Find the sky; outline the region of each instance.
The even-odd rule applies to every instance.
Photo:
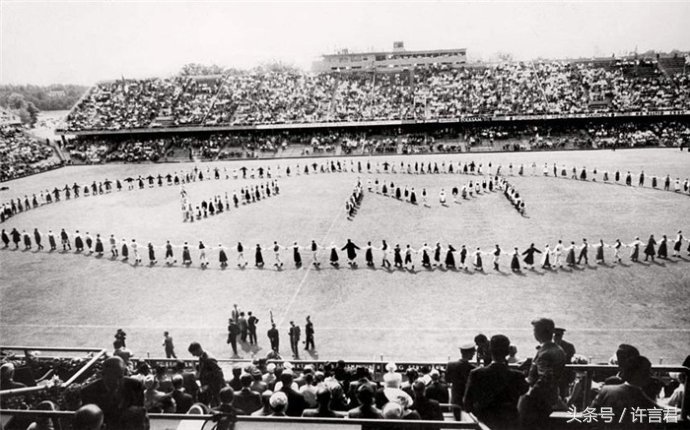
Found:
[[[89,85],[99,81],[120,78],[168,77],[188,63],[218,64],[225,67],[248,68],[267,62],[280,61],[308,70],[319,56],[345,47],[351,51],[391,50],[394,41],[404,41],[407,50],[466,48],[469,59],[491,60],[499,52],[512,54],[515,59],[592,57],[652,50],[669,52],[674,49],[690,51],[690,1],[672,2],[457,2],[435,1],[401,2],[298,2],[284,1],[260,2],[199,1],[24,1],[0,0],[0,84],[35,84],[68,83]]]

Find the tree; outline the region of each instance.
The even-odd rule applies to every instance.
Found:
[[[204,65],[196,63],[190,63],[183,66],[180,72],[180,75],[185,76],[199,76],[218,75],[222,75],[224,72],[224,68],[220,66],[216,65]]]
[[[22,109],[25,105],[24,95],[17,93],[13,93],[9,96],[8,101],[8,108],[14,110]]]

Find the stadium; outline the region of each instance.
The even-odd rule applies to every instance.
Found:
[[[470,46],[407,50],[401,41],[390,50],[343,50],[319,56],[308,71],[279,64],[243,69],[191,64],[171,75],[139,78],[113,77],[95,82],[58,118],[39,116],[40,126],[29,127],[11,106],[0,110],[0,228],[0,360],[2,364],[0,428],[249,428],[583,428],[615,424],[622,428],[687,428],[690,412],[685,397],[690,339],[690,224],[690,53],[683,51],[565,59],[475,61]],[[624,386],[636,391],[616,403],[607,398]],[[497,386],[490,372],[512,380]]]

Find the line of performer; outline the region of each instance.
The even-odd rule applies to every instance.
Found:
[[[636,236],[632,242],[624,243],[617,239],[609,244],[601,240],[590,244],[585,237],[579,245],[573,241],[565,245],[561,239],[552,247],[548,244],[539,250],[533,243],[521,252],[517,247],[507,253],[497,244],[491,249],[483,250],[479,247],[472,249],[462,244],[458,249],[451,244],[444,246],[438,241],[433,247],[425,243],[416,249],[409,244],[390,246],[384,239],[378,247],[369,242],[361,247],[349,239],[343,246],[332,243],[326,246],[313,240],[306,247],[294,242],[290,245],[284,245],[275,241],[269,245],[260,244],[247,248],[240,242],[230,248],[219,244],[210,248],[200,240],[196,246],[189,243],[174,244],[169,241],[160,245],[149,242],[143,247],[134,239],[118,239],[112,234],[106,238],[77,231],[69,233],[63,229],[57,234],[50,230],[45,234],[36,228],[31,232],[14,228],[9,232],[2,228],[0,236],[5,249],[19,249],[40,251],[45,249],[43,243],[46,238],[50,252],[57,251],[59,245],[63,252],[83,253],[102,257],[108,247],[112,260],[132,261],[134,265],[142,264],[142,253],[147,254],[150,266],[158,264],[157,255],[163,251],[165,265],[172,266],[177,264],[179,254],[181,264],[188,267],[194,264],[193,258],[197,260],[202,268],[207,268],[210,263],[209,255],[216,257],[222,269],[229,265],[229,253],[233,253],[238,268],[246,268],[250,260],[244,254],[253,255],[254,266],[262,269],[265,265],[264,252],[273,256],[273,266],[278,270],[283,270],[283,252],[290,251],[295,268],[303,267],[303,252],[310,253],[314,268],[320,268],[322,258],[335,268],[340,267],[340,252],[345,251],[346,261],[351,268],[357,268],[358,252],[363,251],[366,267],[376,267],[376,262],[380,260],[380,266],[388,270],[403,269],[414,271],[416,261],[427,269],[439,268],[483,271],[485,261],[490,260],[494,270],[500,270],[500,266],[508,259],[511,272],[519,272],[525,268],[532,270],[538,265],[543,269],[552,269],[589,264],[591,257],[596,264],[605,264],[608,257],[613,263],[622,264],[624,250],[629,250],[629,260],[635,262],[669,258],[669,252],[675,258],[680,258],[687,241],[685,251],[690,257],[690,240],[684,237],[682,231],[678,231],[675,239],[670,241],[665,234],[657,240],[653,234],[645,243]]]

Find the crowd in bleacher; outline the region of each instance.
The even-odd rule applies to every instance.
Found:
[[[12,125],[10,126],[0,126],[0,182],[47,170],[62,163],[56,159],[51,161],[45,161],[52,157],[54,153],[53,148],[45,143],[41,142],[30,136],[19,126]]]
[[[199,77],[175,77],[163,79],[119,80],[95,85],[68,115],[67,124],[69,130],[114,130],[163,126],[186,126],[288,124],[454,118],[465,115],[516,115],[641,112],[655,110],[690,109],[688,75],[681,73],[667,76],[650,60],[622,60],[603,63],[585,62],[576,63],[552,62],[488,64],[462,68],[435,66],[388,73],[308,74],[289,71],[236,71],[223,75]]]
[[[109,429],[127,428],[126,419],[134,408],[144,416],[148,413],[218,413],[220,422],[233,422],[238,415],[338,418],[390,419],[439,421],[451,419],[464,420],[469,412],[492,429],[513,428],[542,428],[553,411],[571,411],[574,420],[585,399],[591,399],[590,413],[607,413],[625,423],[636,422],[627,408],[657,409],[667,424],[679,420],[687,374],[653,371],[650,361],[633,346],[622,343],[609,360],[607,369],[585,375],[581,369],[567,368],[565,364],[588,364],[588,360],[563,338],[565,330],[557,327],[551,319],[542,318],[532,322],[538,347],[534,357],[522,360],[506,335],[498,334],[489,338],[481,334],[459,348],[461,357],[444,365],[399,366],[389,362],[384,369],[364,365],[352,366],[343,361],[308,364],[284,361],[274,348],[266,358],[234,363],[230,375],[225,373],[217,360],[196,341],[189,345],[188,352],[199,360],[193,368],[182,359],[167,364],[158,360],[137,359],[125,346],[122,335],[115,339],[113,355],[100,361],[86,381],[60,393],[50,392],[27,399],[4,396],[3,408],[36,408],[38,401],[49,401],[52,409],[74,410],[95,403]],[[32,352],[23,357],[2,355],[2,390],[24,387],[15,374],[16,368],[24,369],[23,378],[48,371],[48,377],[59,368],[73,369],[86,360],[42,362]],[[166,347],[166,354],[175,356],[171,340]]]

